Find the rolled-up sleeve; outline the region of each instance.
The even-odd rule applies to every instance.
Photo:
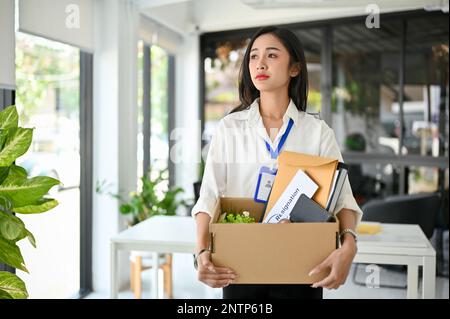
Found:
[[[347,176],[344,183],[333,214],[337,214],[344,208],[352,210],[356,212],[356,226],[360,223],[363,213],[356,201],[354,197],[348,177]],[[320,152],[320,156],[339,159],[340,162],[344,162],[344,161],[335,137],[334,131],[323,122],[322,130],[321,135]]]
[[[225,156],[226,152],[225,148],[224,137],[225,132],[223,123],[221,120],[212,138],[209,148],[205,165],[204,173],[201,186],[199,199],[192,209],[191,214],[194,218],[199,212],[204,212],[212,216],[215,205],[219,197],[224,193],[226,185],[226,165]]]

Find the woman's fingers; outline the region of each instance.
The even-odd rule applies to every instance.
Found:
[[[327,277],[322,280],[322,281],[314,283],[312,286],[314,288],[320,287],[324,287],[326,288],[330,286],[333,286],[336,282],[336,278],[334,274],[332,273],[330,273]]]
[[[208,280],[204,281],[204,283],[213,288],[222,288],[228,286],[232,281],[228,279],[224,280]]]
[[[215,268],[218,274],[219,273],[229,273],[236,274],[232,269],[225,267],[221,267],[215,266]]]
[[[237,275],[232,269],[225,267],[216,267],[210,259],[210,256],[205,253],[201,257],[198,270],[198,279],[209,286],[215,288],[220,288],[225,287],[232,283],[236,279]]]
[[[218,288],[226,286],[234,282],[234,275],[228,274],[212,274],[208,273],[200,274],[199,272],[199,280],[204,283],[211,287],[216,288]]]
[[[209,261],[207,262],[206,262],[200,266],[199,267],[199,271],[209,272],[213,273],[222,274],[222,273],[235,274],[235,272],[231,269],[226,267],[222,267],[214,266],[215,265],[211,262]]]
[[[203,278],[210,279],[220,280],[225,279],[232,279],[232,280],[236,279],[236,276],[233,274],[211,274],[207,273],[203,275]]]
[[[223,267],[214,267],[215,272],[210,271],[207,267],[201,270],[199,269],[198,275],[198,279],[209,286],[215,288],[221,288],[227,286],[232,283],[236,279],[236,275],[227,268]]]

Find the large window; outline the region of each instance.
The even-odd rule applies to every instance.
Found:
[[[398,106],[399,90],[399,70],[401,33],[400,22],[383,22],[380,29],[367,29],[364,23],[358,22],[357,23],[338,25],[333,28],[333,66],[332,125],[341,148],[349,151],[397,153],[398,149],[398,133],[397,128],[399,124]]]
[[[333,74],[332,125],[341,148],[345,151],[394,155],[419,155],[425,157],[438,157],[448,153],[448,146],[444,145],[448,124],[448,109],[445,105],[448,100],[448,16],[441,16],[384,20],[379,29],[368,29],[362,21],[341,24],[333,27]],[[403,192],[407,193],[430,192],[438,190],[438,168],[414,165],[410,165],[406,163],[395,164],[388,163],[375,165],[367,164],[360,164],[353,166],[349,173],[354,192],[362,203],[374,197],[382,197]]]
[[[138,178],[138,188],[142,187],[140,179],[149,165],[152,172],[152,179],[156,178],[161,171],[167,170],[166,177],[168,177],[169,161],[169,62],[169,55],[165,50],[155,45],[147,46],[143,41],[139,41],[138,46],[138,155],[138,166],[137,170]],[[168,184],[162,186],[167,188]]]
[[[143,41],[138,41],[138,57],[137,61],[138,63],[137,96],[137,119],[138,123],[137,128],[138,132],[137,139],[137,175],[138,187],[142,187],[140,178],[143,176],[144,170],[144,127],[143,129],[144,121],[144,114],[143,110],[144,96],[144,45]]]
[[[44,175],[58,178],[63,184],[60,188],[54,187],[50,194],[59,201],[59,206],[45,214],[27,215],[20,216],[36,238],[37,246],[36,250],[26,240],[19,243],[28,269],[31,270],[29,274],[18,271],[19,276],[24,280],[31,298],[67,298],[79,292],[80,284],[80,107],[80,51],[73,47],[23,33],[16,33],[16,77],[17,81],[16,104],[20,114],[21,126],[34,128],[32,145],[27,153],[18,160],[18,164],[26,168],[30,176]]]
[[[401,22],[395,21],[383,21],[379,29],[368,29],[362,20],[354,23],[344,24],[333,27],[333,85],[331,110],[332,114],[332,125],[338,142],[342,151],[349,151],[371,153],[398,154],[399,144],[399,130],[400,120],[398,111],[400,90],[399,81],[399,73],[401,42]],[[355,196],[360,204],[374,197],[389,195],[398,192],[398,184],[399,168],[389,164],[384,165],[380,164],[376,165],[363,164],[350,166],[349,177]]]
[[[308,73],[308,85],[309,89],[307,105],[307,113],[320,113],[322,106],[321,81],[322,68],[321,59],[321,44],[323,37],[323,31],[319,28],[309,28],[307,29],[300,29],[294,30],[303,45]]]
[[[408,154],[431,157],[448,156],[448,127],[449,123],[448,104],[449,48],[449,22],[448,15],[436,17],[432,19],[421,17],[406,19],[405,75],[403,118],[404,126],[404,140],[403,144]],[[433,191],[438,189],[439,170],[433,167],[408,167],[408,193],[415,193],[425,191]]]
[[[219,120],[231,111],[231,109],[239,105],[238,86],[238,81],[239,69],[242,62],[247,44],[249,39],[239,39],[235,41],[219,41],[212,44],[209,51],[210,55],[206,57],[204,61],[205,83],[206,88],[205,95],[205,139],[209,141]]]
[[[449,34],[448,13],[417,11],[382,15],[380,28],[366,28],[365,17],[344,18],[340,20],[293,24],[283,26],[296,33],[303,44],[308,67],[309,89],[307,112],[312,113],[320,112],[334,131],[345,160],[352,166],[349,175],[355,196],[360,204],[374,198],[403,193],[413,193],[448,188],[448,168],[444,162],[448,155],[448,40]],[[209,142],[216,123],[238,104],[238,74],[247,41],[258,28],[201,35],[204,74],[202,110],[204,129],[202,142]],[[372,161],[373,154],[377,155],[377,164]]]
[[[168,56],[165,50],[155,45],[151,46],[151,115],[150,150],[150,161],[154,173],[167,169],[169,164],[169,123],[168,100],[169,89]]]

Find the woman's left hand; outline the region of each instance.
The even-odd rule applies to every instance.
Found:
[[[356,242],[351,242],[346,245],[345,244],[331,253],[324,261],[313,269],[309,274],[310,276],[317,273],[327,269],[331,269],[330,274],[325,278],[321,281],[317,282],[312,285],[313,288],[322,287],[329,289],[336,289],[340,286],[345,283],[347,277],[351,267],[353,259],[356,254]]]

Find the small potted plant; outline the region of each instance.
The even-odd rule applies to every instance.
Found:
[[[131,217],[128,223],[130,227],[151,217],[159,215],[170,216],[176,215],[176,211],[178,207],[188,205],[184,199],[177,199],[177,195],[184,192],[184,189],[180,187],[170,188],[164,191],[165,186],[168,182],[168,170],[166,169],[158,172],[156,178],[151,178],[152,171],[150,168],[149,171],[141,177],[142,185],[142,189],[130,193],[128,199],[119,194],[107,193],[111,196],[118,199],[120,204],[119,209],[120,213]],[[104,183],[101,185],[97,185],[97,193],[103,194]]]

